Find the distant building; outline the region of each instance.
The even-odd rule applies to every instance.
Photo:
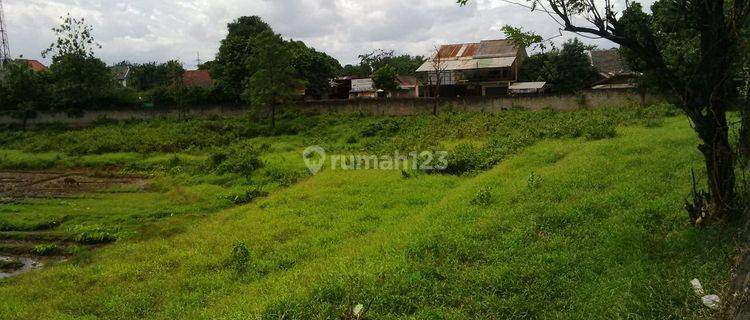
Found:
[[[399,86],[399,91],[392,93],[392,97],[409,98],[418,97],[418,82],[416,77],[412,76],[397,76],[396,80]]]
[[[109,68],[114,78],[117,83],[124,87],[128,87],[128,82],[131,72],[131,67],[126,65],[121,65],[119,66],[114,66]]]
[[[208,70],[190,70],[184,72],[183,78],[184,84],[187,86],[201,87],[206,88],[210,88],[213,84],[213,80]]]
[[[48,70],[48,68],[43,64],[37,60],[21,59],[16,59],[16,61],[22,62],[26,62],[29,68],[36,72],[42,72]]]
[[[595,83],[591,88],[595,90],[605,90],[632,89],[637,87],[636,81],[639,74],[630,68],[624,58],[620,54],[618,49],[611,49],[609,50],[598,50],[590,51],[589,55],[591,63],[600,76],[600,80]]]
[[[534,94],[541,94],[545,92],[548,86],[546,82],[517,82],[512,84],[509,88],[509,94],[513,95]]]
[[[442,62],[440,77],[441,81],[440,96],[499,96],[506,95],[511,84],[517,81],[519,72],[527,55],[525,48],[517,48],[508,40],[502,39],[500,40],[489,40],[476,43],[443,45],[439,50],[437,54],[423,64],[417,71],[425,81],[419,83],[418,91],[420,95],[433,96],[432,86],[438,78],[433,61],[437,59]]]
[[[379,97],[378,96],[378,91],[375,87],[373,80],[370,78],[364,78],[360,79],[351,79],[351,88],[349,92],[349,99],[375,98]]]

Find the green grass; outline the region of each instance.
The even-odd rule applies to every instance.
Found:
[[[725,228],[693,228],[680,206],[689,192],[690,169],[702,167],[696,139],[684,118],[669,118],[660,126],[620,128],[615,138],[591,141],[583,134],[529,134],[531,147],[507,150],[502,162],[488,171],[460,176],[419,174],[406,179],[397,171],[328,171],[273,188],[266,199],[191,219],[175,217],[154,221],[147,232],[99,249],[86,256],[0,282],[0,319],[138,318],[159,319],[338,319],[356,304],[371,305],[367,319],[686,319],[710,317],[693,293],[688,281],[698,277],[709,292],[721,292],[729,276],[732,251],[732,231]],[[195,198],[178,194],[165,198],[163,192],[103,196],[72,201],[61,228],[77,226],[82,219],[108,225],[129,225],[126,221],[147,217],[160,207],[171,206],[200,214],[216,207],[210,205],[217,191],[195,189]],[[350,135],[360,136],[350,150],[383,148],[376,137],[398,147],[407,141],[398,133],[377,133],[374,138],[361,137],[352,126],[338,125],[337,133],[258,138],[275,150],[262,155],[281,171],[298,169],[300,145],[337,137],[336,148],[346,151]],[[43,221],[64,204],[51,200],[33,204],[34,212],[21,205],[0,215],[15,215],[18,223]],[[458,125],[441,139],[447,143],[472,136],[473,129],[498,122]],[[246,268],[237,268],[232,251],[240,241],[248,249]],[[504,131],[492,129],[492,133],[476,134],[477,139],[495,140]],[[255,178],[274,175],[259,171]],[[170,178],[180,182],[181,173]]]

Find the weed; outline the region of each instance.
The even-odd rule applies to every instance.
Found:
[[[57,245],[53,244],[40,244],[33,247],[33,253],[36,255],[43,256],[47,256],[59,253],[60,249]]]
[[[489,186],[484,186],[479,189],[470,202],[472,205],[481,206],[489,206],[493,201],[492,190]]]
[[[235,241],[232,246],[232,250],[231,255],[229,262],[230,267],[239,273],[245,273],[248,269],[250,261],[250,252],[245,243],[241,241]]]
[[[528,177],[527,180],[527,188],[530,190],[534,190],[538,189],[541,185],[542,182],[542,178],[533,172],[531,172]]]

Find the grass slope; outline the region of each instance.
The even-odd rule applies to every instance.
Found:
[[[624,319],[702,318],[706,316],[687,281],[698,276],[708,291],[718,292],[730,274],[731,232],[717,228],[702,230],[689,226],[680,205],[688,192],[690,168],[701,165],[695,137],[682,117],[669,119],[659,128],[624,127],[617,138],[599,141],[561,140],[540,142],[479,176],[420,175],[405,180],[399,172],[371,171],[326,171],[252,204],[223,211],[189,226],[184,233],[118,243],[93,254],[89,259],[59,264],[22,277],[0,281],[0,319],[135,318],[164,319],[186,318],[239,319],[338,319],[356,304],[370,305],[368,319],[537,319]],[[243,241],[251,252],[248,268],[242,273],[228,266],[234,242]]]

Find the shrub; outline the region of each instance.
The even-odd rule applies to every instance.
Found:
[[[237,205],[247,204],[259,198],[266,197],[269,193],[255,188],[250,189],[244,190],[239,192],[231,193],[222,197],[228,200]]]
[[[110,243],[117,240],[117,236],[109,232],[98,227],[85,227],[79,229],[77,236],[75,237],[75,241],[82,244],[92,245]]]
[[[262,162],[259,157],[259,153],[252,145],[245,143],[241,143],[232,146],[224,150],[212,153],[209,160],[209,167],[215,172],[219,174],[224,174],[233,173],[248,176],[263,166]]]
[[[491,204],[493,200],[492,192],[491,188],[490,188],[486,186],[481,188],[480,188],[473,198],[470,202],[472,205],[481,206],[487,206]]]
[[[456,146],[453,151],[448,154],[448,167],[443,172],[450,174],[462,174],[474,171],[480,169],[482,166],[483,160],[483,156],[479,149],[473,145],[468,143],[463,143]]]
[[[232,251],[229,263],[230,267],[239,273],[243,273],[247,271],[249,266],[250,258],[250,253],[247,247],[244,242],[240,241],[233,242]]]

